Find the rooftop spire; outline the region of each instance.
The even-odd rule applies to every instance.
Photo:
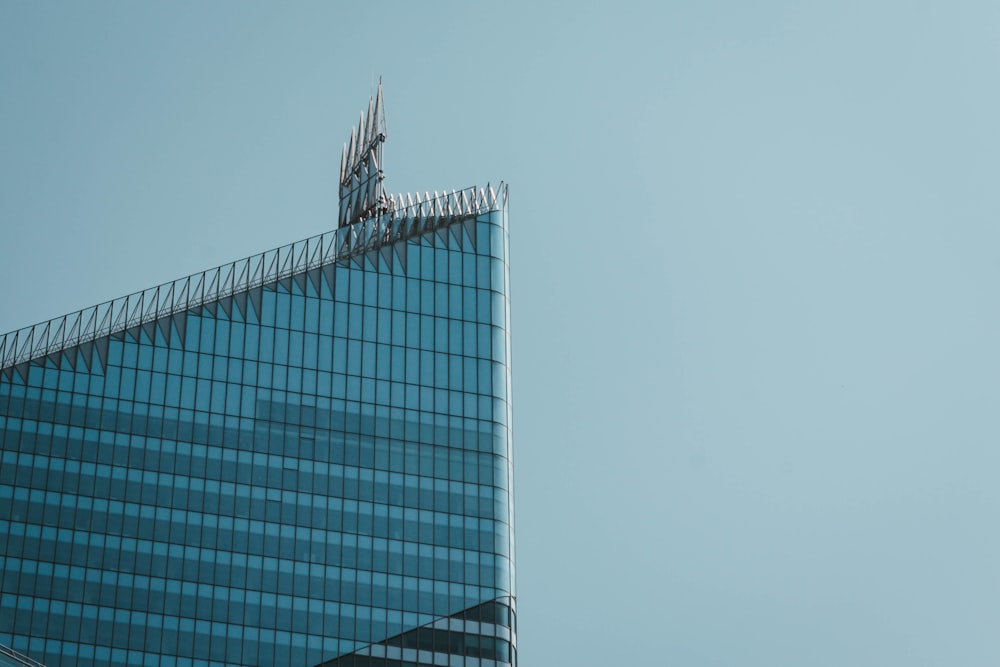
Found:
[[[350,143],[345,145],[342,152],[339,190],[340,202],[338,228],[387,211],[389,207],[389,201],[385,194],[383,183],[385,177],[381,167],[382,159],[382,148],[386,138],[386,130],[380,78],[375,99],[370,98],[367,113],[361,112],[357,128],[352,128]]]

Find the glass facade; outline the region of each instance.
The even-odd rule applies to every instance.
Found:
[[[335,261],[306,263],[269,280],[52,352],[0,372],[0,560],[0,643],[48,665],[289,665],[293,666],[516,665],[506,205],[475,215],[446,216],[400,240],[382,239]]]

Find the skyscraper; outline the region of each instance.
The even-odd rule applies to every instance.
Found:
[[[516,664],[511,464],[506,188],[472,188],[447,193],[389,196],[383,188],[382,149],[385,137],[381,87],[343,151],[337,230],[0,336],[0,536],[0,643],[48,665],[290,665],[306,667]]]

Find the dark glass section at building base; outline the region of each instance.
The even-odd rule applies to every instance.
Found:
[[[317,667],[415,667],[453,664],[455,658],[474,658],[480,660],[477,664],[483,665],[515,663],[512,643],[515,632],[515,614],[511,606],[512,599],[488,602],[378,643],[365,648],[358,652],[325,662]]]

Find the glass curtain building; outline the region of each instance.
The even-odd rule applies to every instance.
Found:
[[[506,188],[472,188],[440,194],[389,196],[382,189],[381,153],[385,130],[380,89],[343,152],[339,225],[333,231],[0,337],[0,590],[0,644],[47,665],[289,665],[307,667],[516,665]]]

